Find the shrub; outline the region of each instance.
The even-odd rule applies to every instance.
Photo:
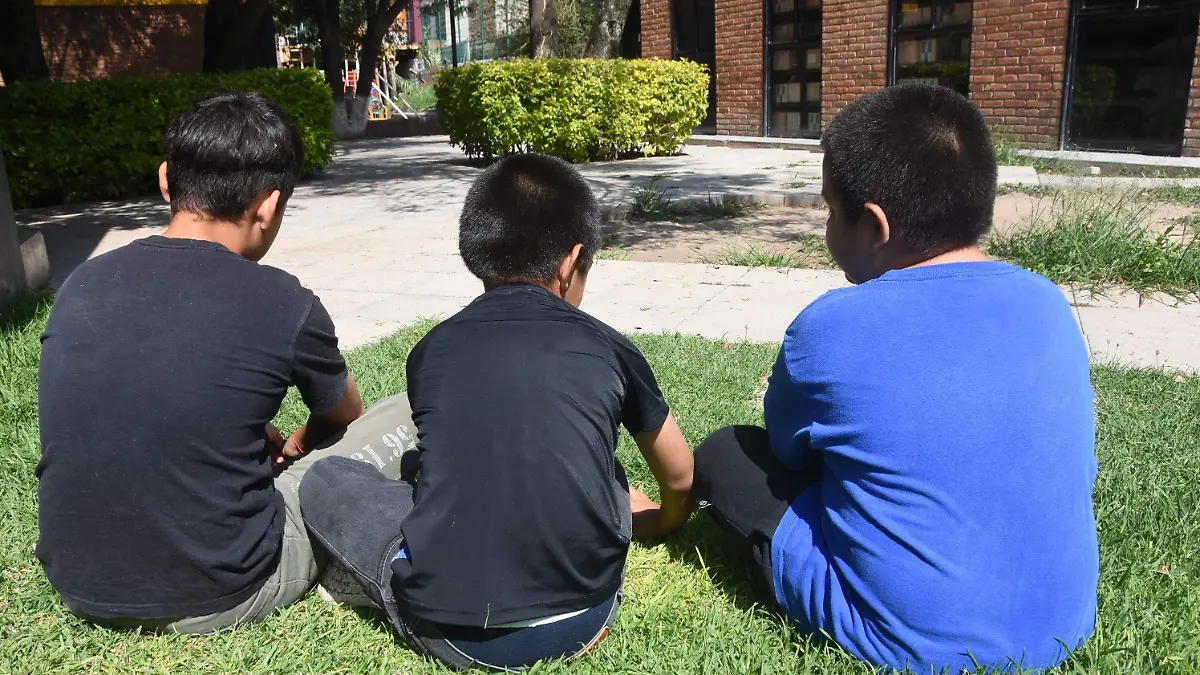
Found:
[[[523,59],[470,65],[441,71],[435,84],[439,117],[453,144],[460,146],[469,157],[487,159],[513,152],[538,152],[560,156],[570,161],[605,160],[631,154],[663,155],[677,152],[706,115],[709,77],[706,67],[687,61],[598,59]]]
[[[202,95],[217,89],[256,90],[271,98],[289,113],[300,129],[305,148],[307,172],[328,165],[333,153],[332,98],[320,72],[309,69],[265,69],[231,74],[177,75],[132,77],[98,81],[20,84],[0,88],[0,144],[4,151],[14,204],[19,208],[151,194],[157,187],[157,170],[164,157],[163,135],[175,116]]]

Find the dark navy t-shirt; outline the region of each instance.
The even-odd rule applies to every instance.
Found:
[[[258,590],[273,571],[280,550],[284,520],[282,498],[274,489],[265,426],[277,413],[289,386],[296,385],[309,409],[321,413],[339,404],[348,376],[329,315],[314,294],[284,271],[246,260],[217,243],[154,236],[84,262],[59,290],[43,340],[38,399],[43,456],[38,467],[40,540],[36,550],[48,577],[71,609],[98,618],[156,618],[201,616],[233,608]]]
[[[407,362],[408,389],[421,457],[413,512],[401,525],[409,557],[393,563],[393,586],[398,598],[415,616],[440,623],[481,627],[539,618],[592,607],[612,597],[620,588],[632,527],[628,487],[615,453],[620,425],[632,435],[661,428],[669,412],[649,364],[636,346],[615,330],[541,288],[523,283],[494,287],[434,329],[413,350]]]
[[[824,477],[795,502],[774,533],[772,554],[778,600],[805,629],[825,633],[855,655],[876,665],[927,673],[1016,664],[1036,670],[1056,665],[1093,632],[1097,609],[1098,547],[1092,493],[1097,467],[1088,352],[1073,311],[1060,290],[1045,278],[1006,264],[981,262],[930,266],[890,272],[874,281],[828,293],[805,309],[789,327],[765,397],[765,416],[773,451],[783,464],[796,470],[820,461]]]

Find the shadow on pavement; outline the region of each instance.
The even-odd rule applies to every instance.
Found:
[[[338,144],[336,157],[329,167],[299,184],[289,204],[289,219],[317,229],[329,224],[373,217],[426,217],[453,223],[472,180],[480,173],[482,164],[467,159],[460,150],[449,145],[445,136],[362,140]],[[715,153],[711,148],[685,147],[685,155],[645,158],[579,165],[580,171],[587,177],[602,206],[620,206],[653,180],[672,198],[778,188],[781,176],[768,170],[775,168],[751,169],[753,156]],[[93,255],[102,244],[107,249],[150,234],[167,224],[170,210],[157,195],[127,200],[66,205],[17,212],[17,223],[23,228],[39,228],[45,237],[53,272],[52,284],[58,286],[73,269]]]

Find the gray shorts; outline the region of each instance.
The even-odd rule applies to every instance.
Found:
[[[313,547],[301,515],[299,487],[310,467],[320,459],[337,456],[359,460],[373,465],[384,475],[393,479],[401,477],[404,453],[416,447],[416,434],[407,395],[403,393],[379,400],[345,430],[288,465],[275,479],[274,484],[283,497],[285,521],[279,560],[272,574],[256,593],[232,609],[199,617],[148,619],[125,618],[113,619],[84,618],[100,625],[126,629],[140,628],[148,631],[174,633],[211,633],[262,620],[278,609],[299,600],[315,585],[325,564],[323,551]]]

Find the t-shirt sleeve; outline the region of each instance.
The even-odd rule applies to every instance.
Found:
[[[811,447],[810,434],[819,414],[819,394],[821,377],[818,372],[820,360],[814,352],[813,334],[803,312],[789,328],[771,373],[764,401],[764,417],[773,453],[785,467],[796,471],[808,468],[818,452]]]
[[[659,429],[666,421],[669,411],[669,407],[659,387],[651,366],[637,347],[622,335],[616,334],[613,341],[615,351],[624,369],[626,384],[626,390],[622,408],[622,423],[631,435]]]
[[[324,413],[335,407],[341,400],[347,384],[348,372],[345,361],[338,347],[338,342],[332,320],[319,298],[314,296],[308,314],[300,326],[294,343],[293,360],[293,384],[297,387],[306,406],[314,413]]]

